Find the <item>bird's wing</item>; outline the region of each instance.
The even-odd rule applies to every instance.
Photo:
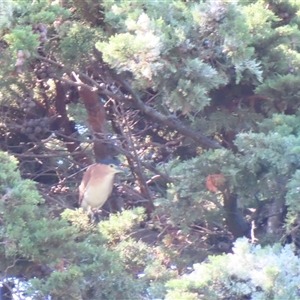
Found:
[[[83,176],[81,183],[79,187],[79,197],[78,202],[80,206],[83,200],[84,194],[86,190],[86,188],[91,178],[92,168],[95,165],[90,165],[86,170]]]

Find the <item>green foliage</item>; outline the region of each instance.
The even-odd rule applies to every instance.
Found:
[[[280,134],[280,136],[284,136],[291,135],[298,136],[300,132],[300,125],[299,120],[300,122],[300,117],[298,114],[294,115],[274,114],[273,114],[272,118],[266,119],[262,122],[258,124],[259,126],[259,131],[260,131],[267,134],[267,133],[274,132]]]
[[[143,229],[137,226],[145,217],[143,208],[136,208],[131,211],[123,211],[122,214],[116,215],[112,215],[109,220],[100,222],[98,226],[99,230],[108,240],[107,244],[109,249],[112,251],[116,251],[119,253],[122,263],[129,272],[136,276],[141,276],[136,284],[147,285],[147,293],[150,298],[157,297],[163,297],[166,291],[165,290],[164,283],[168,280],[176,277],[178,271],[173,271],[167,268],[161,261],[171,259],[167,250],[160,246],[151,246],[143,241],[135,238]]]
[[[300,221],[299,197],[300,125],[299,115],[300,25],[300,2],[294,0],[266,1],[128,1],[92,0],[52,1],[0,0],[0,67],[0,100],[3,117],[0,130],[1,148],[14,152],[16,145],[23,144],[18,153],[25,164],[28,153],[39,154],[36,160],[57,173],[57,177],[65,182],[74,177],[72,187],[78,184],[79,176],[68,177],[80,164],[75,164],[75,154],[64,151],[71,145],[64,144],[65,129],[49,129],[58,136],[51,136],[51,141],[29,139],[20,129],[25,121],[39,116],[56,116],[58,106],[71,101],[67,115],[83,130],[77,135],[73,131],[68,142],[76,141],[88,153],[92,153],[92,141],[88,129],[86,109],[68,89],[64,101],[55,103],[57,95],[53,80],[37,78],[42,58],[36,59],[39,54],[49,59],[53,73],[64,81],[72,80],[72,72],[85,75],[80,78],[93,89],[96,81],[111,92],[110,97],[101,96],[111,120],[115,117],[113,107],[128,111],[128,122],[132,128],[136,153],[172,178],[173,184],[151,183],[150,190],[161,198],[155,199],[158,237],[154,246],[137,237],[141,230],[140,223],[145,221],[144,211],[139,209],[125,211],[95,225],[81,210],[66,209],[58,214],[48,197],[43,199],[32,181],[22,179],[15,159],[0,151],[0,221],[2,228],[0,234],[0,270],[10,270],[6,276],[25,273],[29,280],[27,293],[37,300],[51,295],[55,299],[130,299],[154,298],[179,299],[229,299],[247,297],[253,299],[297,299],[299,277],[295,269],[300,264],[289,247],[268,247],[263,249],[249,245],[245,240],[238,241],[233,254],[211,257],[209,263],[196,265],[193,273],[169,282],[181,272],[167,267],[173,262],[181,271],[187,262],[195,262],[194,258],[184,256],[185,245],[180,241],[174,246],[171,234],[166,231],[174,229],[190,239],[192,226],[203,225],[209,233],[213,224],[222,229],[226,216],[224,192],[211,192],[205,184],[209,175],[224,174],[227,193],[237,196],[238,208],[255,208],[257,214],[278,202],[282,204],[274,214],[281,214],[280,233],[285,236],[293,235]],[[142,102],[163,115],[171,116],[178,128],[183,126],[221,143],[224,149],[206,150],[204,146],[163,123],[156,122],[155,118],[131,104],[129,89],[113,77],[117,72],[138,94]],[[17,74],[12,74],[18,50],[28,51],[32,56],[23,61],[25,67]],[[63,154],[64,175],[60,175],[57,160],[46,158],[49,148]],[[31,92],[36,104],[30,111],[24,111],[20,103]],[[35,28],[42,22],[47,28],[47,38],[41,44],[41,36]],[[199,255],[208,249],[197,249],[197,243],[190,242],[189,246]],[[147,137],[138,139],[142,125],[146,125]],[[142,150],[143,144],[154,144],[153,148]],[[209,234],[199,234],[198,239],[205,239]],[[107,126],[113,131],[117,124]],[[59,200],[71,204],[62,196]],[[41,275],[36,268],[44,270]],[[121,133],[115,130],[114,137]],[[122,102],[124,95],[129,97]]]
[[[299,281],[300,279],[298,269],[300,265],[300,260],[293,252],[293,248],[289,245],[282,247],[278,245],[270,246],[263,248],[259,246],[251,245],[246,238],[236,241],[233,250],[233,254],[217,256],[210,256],[208,262],[194,265],[194,271],[190,274],[184,275],[179,279],[171,280],[166,284],[168,291],[166,299],[242,299],[245,297],[251,299],[270,299],[278,300],[299,298]]]
[[[103,43],[97,43],[96,45],[99,50],[104,53],[104,58],[112,67],[117,68],[119,72],[130,71],[135,74],[136,78],[143,77],[152,79],[152,76],[157,74],[162,69],[162,65],[158,59],[160,51],[159,39],[150,33],[146,34],[140,33],[142,34],[136,36],[129,33],[125,33],[112,37],[107,45]]]
[[[160,200],[158,209],[165,213],[170,210],[170,216],[174,223],[179,222],[184,230],[189,231],[187,225],[211,220],[221,223],[224,215],[223,206],[224,200],[221,194],[210,192],[205,185],[207,176],[215,174],[223,174],[226,180],[226,184],[232,193],[238,195],[238,203],[239,207],[250,206],[258,208],[265,202],[270,203],[276,200],[280,201],[286,197],[286,203],[289,207],[289,213],[287,219],[288,224],[297,224],[299,217],[298,200],[298,173],[300,157],[299,146],[299,116],[274,115],[272,119],[268,119],[258,125],[260,133],[242,133],[237,136],[235,143],[239,152],[235,154],[227,150],[205,151],[199,157],[176,164],[170,165],[170,173],[176,182],[168,187],[168,197]]]
[[[62,8],[61,6],[57,4],[51,3],[51,1],[45,0],[35,1],[31,2],[24,0],[12,0],[12,7],[14,15],[18,18],[18,24],[25,24],[31,22],[43,22],[47,23],[49,22],[53,22],[57,16],[61,16],[66,17],[70,15],[70,12],[66,9]]]
[[[156,89],[161,88],[164,92],[164,100],[171,109],[175,110],[182,109],[187,112],[193,109],[199,111],[209,104],[210,100],[208,95],[209,91],[227,83],[230,79],[226,73],[226,69],[234,67],[236,71],[236,82],[240,82],[244,71],[254,75],[257,80],[261,81],[262,75],[259,62],[253,59],[253,48],[248,46],[248,28],[243,20],[244,16],[238,13],[238,7],[227,3],[217,3],[213,1],[207,5],[194,3],[188,6],[184,5],[181,1],[175,1],[172,5],[167,2],[149,4],[149,11],[141,13],[143,2],[129,8],[124,2],[113,5],[108,13],[108,19],[120,22],[117,17],[113,18],[113,14],[123,18],[126,10],[128,12],[128,16],[124,23],[127,28],[127,33],[121,32],[109,38],[108,42],[97,43],[98,49],[102,51],[104,60],[119,72],[130,71],[137,80],[136,84],[139,88],[151,86]],[[225,61],[229,65],[221,68]]]
[[[11,23],[12,19],[13,11],[15,3],[14,3],[11,1],[1,0],[0,3],[0,31],[2,35],[2,29],[9,27]]]
[[[199,221],[204,222],[213,218],[217,222],[222,222],[223,214],[223,210],[222,206],[223,200],[219,193],[215,194],[208,191],[206,187],[206,177],[213,174],[224,174],[227,180],[233,184],[236,179],[238,170],[235,157],[230,151],[224,150],[208,151],[202,154],[200,159],[199,157],[171,166],[170,173],[175,180],[174,184],[169,186],[167,199],[161,199],[159,210],[160,208],[165,212],[170,211],[171,219],[175,222],[180,223],[183,229],[187,230],[187,226]],[[177,209],[170,209],[172,207]]]
[[[287,228],[290,230],[294,225],[299,223],[300,217],[299,197],[300,189],[299,184],[300,174],[299,170],[297,170],[287,185],[288,191],[286,197],[286,203],[288,206],[287,224]],[[295,150],[295,151],[300,152],[300,148],[298,146]]]
[[[2,231],[2,238],[9,244],[14,245],[14,247],[2,247],[1,252],[9,260],[13,260],[20,257],[24,257],[40,261],[44,261],[47,257],[52,255],[50,245],[57,242],[60,238],[66,238],[72,231],[69,232],[68,227],[62,230],[62,227],[68,224],[62,220],[47,220],[45,212],[37,206],[44,202],[38,193],[33,182],[28,180],[22,180],[16,168],[16,160],[11,158],[6,154],[1,151],[1,160],[2,164],[1,177],[1,186],[2,196],[1,209],[3,213],[2,219],[6,226],[4,231]],[[49,225],[54,231],[48,231]],[[56,251],[64,251],[65,249],[61,248]]]
[[[61,37],[60,48],[62,56],[61,59],[71,64],[75,62],[80,63],[84,63],[80,61],[86,59],[87,59],[89,53],[92,53],[95,42],[96,37],[100,38],[101,30],[97,31],[81,23],[73,22],[71,23],[67,22],[61,26],[58,30],[59,34]]]
[[[251,34],[252,40],[254,44],[264,43],[271,40],[274,36],[276,34],[272,28],[272,23],[279,21],[280,19],[270,10],[265,9],[265,3],[262,1],[257,1],[254,3],[250,3],[242,8],[242,11],[246,19],[247,25]]]
[[[287,74],[283,75],[275,76],[265,81],[264,83],[257,87],[256,92],[267,96],[271,100],[265,104],[266,109],[271,113],[275,113],[273,103],[280,103],[283,111],[287,108],[295,107],[298,105],[299,99],[300,94],[298,89],[299,83],[299,76],[295,76],[294,74]],[[269,108],[273,107],[273,109]]]
[[[15,275],[22,267],[21,262],[26,259],[30,267],[31,262],[42,266],[48,270],[48,276],[43,278],[34,278],[29,281],[27,292],[37,299],[42,296],[51,295],[60,299],[80,299],[83,292],[89,295],[89,299],[102,299],[139,298],[143,289],[143,284],[136,283],[133,276],[127,273],[122,263],[118,252],[112,252],[104,247],[105,240],[95,227],[91,227],[85,214],[74,211],[65,211],[63,219],[51,218],[41,204],[43,202],[32,181],[22,180],[16,168],[16,160],[1,151],[0,158],[2,167],[0,176],[1,198],[1,222],[6,225],[1,232],[2,243],[0,248],[1,268],[5,269],[9,266],[14,269]],[[138,210],[132,217],[132,223],[128,224],[127,230],[131,227],[143,212]],[[120,225],[128,223],[130,211],[123,219],[119,216]],[[124,232],[125,228],[119,226],[119,234]],[[66,218],[73,222],[74,226],[67,222]],[[107,228],[104,224],[101,228]]]
[[[31,26],[27,26],[19,25],[21,26],[16,26],[9,34],[5,35],[5,39],[10,45],[11,53],[15,55],[16,55],[17,51],[20,50],[27,51],[30,53],[35,53],[37,47],[39,43],[38,39],[38,35],[33,33],[32,31],[32,27]]]
[[[116,214],[112,215],[108,221],[103,221],[99,223],[99,231],[106,237],[111,241],[121,240],[126,237],[126,234],[130,232],[133,227],[138,225],[145,217],[143,208],[136,208],[135,210],[129,211],[123,211],[122,214]]]
[[[49,1],[40,1],[35,3],[35,5],[31,7],[31,12],[24,19],[25,22],[32,22],[37,23],[41,22],[46,23],[53,23],[57,18],[59,16],[63,18],[66,18],[70,16],[70,11],[61,7],[62,6],[56,5],[48,5]]]

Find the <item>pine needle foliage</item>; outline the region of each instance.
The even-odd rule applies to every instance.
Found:
[[[143,294],[143,284],[137,283],[133,276],[127,273],[120,260],[120,254],[110,251],[104,247],[105,239],[94,227],[87,226],[86,215],[78,212],[75,225],[70,224],[65,217],[68,217],[71,221],[74,213],[66,212],[64,218],[61,219],[49,216],[44,208],[40,206],[43,202],[32,181],[21,179],[20,174],[16,169],[17,161],[1,151],[0,160],[2,165],[0,178],[1,198],[1,221],[4,226],[0,238],[2,242],[0,247],[1,269],[6,271],[6,276],[16,274],[31,268],[34,275],[38,265],[47,275],[30,279],[26,285],[28,295],[32,295],[33,299],[38,299],[50,295],[56,299],[81,299],[82,294],[88,295],[89,299],[104,299],[133,298],[138,299]],[[80,218],[84,219],[79,223]]]
[[[206,263],[194,265],[194,271],[190,274],[182,276],[182,278],[176,280],[172,280],[167,283],[168,292],[165,299],[189,299],[193,300],[200,299],[241,299],[245,298],[258,300],[261,299],[272,299],[276,300],[291,299],[299,299],[299,274],[298,270],[300,261],[298,257],[294,254],[293,249],[290,245],[283,246],[276,245],[263,248],[260,246],[251,245],[245,238],[236,241],[233,250],[233,254],[218,256],[210,256]]]
[[[0,148],[8,153],[0,152],[0,268],[6,278],[19,276],[28,296],[37,299],[173,299],[299,299],[298,259],[288,245],[280,246],[273,242],[293,243],[299,248],[299,234],[300,210],[299,205],[300,153],[299,148],[300,2],[295,0],[170,1],[84,0],[48,1],[0,0]],[[71,206],[76,200],[83,162],[92,161],[93,145],[99,142],[99,136],[109,141],[131,168],[132,175],[122,182],[127,210],[94,224],[82,211]],[[253,246],[242,240],[237,240],[233,253],[209,257],[209,262],[196,265],[191,275],[186,267],[202,260],[224,234],[229,239],[236,237],[228,221],[239,215],[248,229],[253,220],[259,242],[267,247]],[[99,98],[107,123],[107,132],[96,136],[89,127],[99,116],[81,92],[86,88]],[[68,196],[53,193],[58,188],[49,180],[41,184],[24,178],[37,178],[41,169],[49,173],[48,167],[61,187],[72,190]],[[146,218],[142,209],[136,207],[146,199],[152,198],[155,211]],[[44,135],[32,135],[33,127],[27,125],[47,118]],[[212,175],[224,179],[222,187],[211,186]],[[145,243],[145,235],[139,235],[148,230],[156,237]],[[234,214],[228,215],[228,198],[233,199]],[[241,234],[255,239],[249,230]],[[132,191],[132,197],[127,195],[126,188]]]

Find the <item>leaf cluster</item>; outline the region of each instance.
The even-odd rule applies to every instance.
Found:
[[[32,278],[28,283],[27,292],[37,299],[42,296],[50,295],[60,299],[79,299],[83,293],[88,295],[89,299],[114,299],[122,297],[135,298],[143,292],[143,284],[137,284],[133,276],[126,272],[118,252],[113,252],[103,246],[105,239],[100,232],[90,226],[82,212],[65,212],[64,218],[60,219],[47,214],[45,207],[41,206],[42,200],[37,191],[33,182],[29,180],[22,180],[16,168],[16,160],[1,151],[0,158],[2,167],[1,174],[1,221],[4,226],[0,236],[1,241],[0,253],[2,269],[7,270],[6,276],[10,274],[16,274],[27,268],[31,269],[31,277],[27,271],[27,275]],[[37,275],[35,270],[42,267],[47,274]],[[67,222],[67,216],[70,220],[74,219],[74,225]],[[122,223],[126,223],[126,218],[123,219]],[[75,220],[73,214],[77,214]]]
[[[270,246],[263,248],[259,246],[251,245],[246,238],[236,240],[232,255],[210,256],[208,261],[204,263],[194,265],[194,271],[190,274],[182,276],[180,279],[170,280],[167,284],[168,291],[166,299],[188,299],[192,300],[201,299],[241,299],[245,298],[258,299],[297,299],[299,290],[298,281],[299,275],[298,268],[300,263],[299,258],[293,253],[293,249],[289,244],[284,247],[278,245]]]

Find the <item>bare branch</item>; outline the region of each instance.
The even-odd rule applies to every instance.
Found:
[[[203,135],[202,133],[194,131],[189,128],[181,123],[174,115],[166,116],[162,114],[150,106],[149,106],[142,101],[138,95],[128,83],[117,74],[112,74],[115,80],[125,88],[133,97],[135,103],[141,111],[149,116],[157,122],[167,126],[177,131],[183,135],[191,138],[200,144],[205,148],[219,149],[223,147],[218,143],[218,142]],[[93,88],[87,84],[80,82],[75,82],[71,80],[64,78],[56,78],[75,86],[83,86],[91,90],[97,88],[99,93],[107,96],[116,100],[128,103],[128,99],[125,97],[107,90],[105,88],[90,77],[83,73],[77,71],[76,73],[89,82],[95,87]],[[48,59],[40,58],[43,60],[56,65],[64,69],[64,65],[61,65],[54,61]]]
[[[132,95],[136,105],[138,106],[140,110],[151,117],[156,121],[176,130],[183,135],[188,136],[202,145],[203,147],[208,148],[218,149],[222,147],[218,142],[208,138],[201,133],[192,130],[181,123],[176,117],[172,116],[166,116],[157,111],[151,107],[146,105],[128,83],[119,76],[114,74],[115,79]]]

